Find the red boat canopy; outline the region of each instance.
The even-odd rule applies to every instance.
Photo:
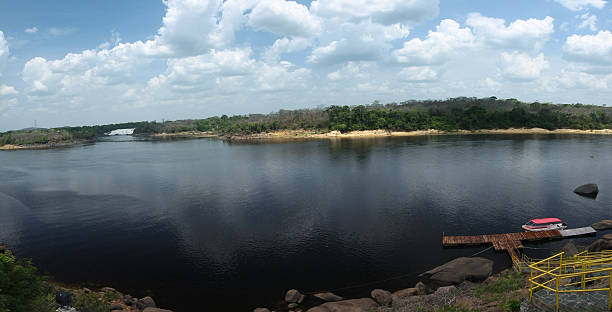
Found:
[[[531,219],[530,221],[536,224],[554,223],[562,223],[562,220],[561,220],[557,218],[543,218],[541,219]]]

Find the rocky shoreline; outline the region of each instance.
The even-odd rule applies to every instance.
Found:
[[[108,308],[109,311],[122,312],[172,312],[171,310],[158,308],[153,298],[149,296],[141,298],[134,297],[128,294],[124,294],[111,287],[104,287],[97,291],[93,291],[87,288],[74,289],[62,288],[58,288],[56,295],[56,301],[61,307],[56,311],[61,312],[77,312],[79,308],[83,309],[82,305],[87,304],[83,302],[100,302],[100,309],[104,309]],[[91,309],[93,307],[87,307]]]

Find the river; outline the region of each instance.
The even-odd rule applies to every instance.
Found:
[[[60,281],[94,287],[108,285],[137,296],[152,295],[160,306],[180,311],[248,311],[259,306],[274,306],[291,287],[306,292],[331,289],[344,296],[367,296],[371,288],[382,287],[392,290],[414,286],[418,274],[458,256],[470,256],[488,246],[445,249],[441,246],[442,234],[476,234],[520,231],[520,225],[535,217],[560,217],[572,227],[581,227],[612,216],[612,139],[607,136],[572,135],[450,136],[323,140],[258,144],[234,144],[214,139],[159,141],[116,137],[92,144],[49,150],[0,152],[0,238],[17,256],[31,258],[41,271]],[[580,184],[598,182],[601,193],[595,200],[578,196],[571,191]],[[564,242],[527,244],[529,255],[545,255]],[[496,271],[510,265],[507,255],[487,250],[481,255],[495,260]],[[591,239],[578,239],[576,243],[585,243]]]

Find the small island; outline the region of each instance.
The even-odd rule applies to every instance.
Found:
[[[514,99],[459,97],[442,100],[411,100],[398,103],[382,104],[376,101],[368,105],[346,106],[331,106],[324,108],[284,110],[269,114],[225,115],[207,118],[157,122],[149,121],[90,126],[53,128],[49,129],[33,128],[0,133],[0,150],[51,148],[96,141],[100,137],[115,130],[133,128],[133,135],[161,138],[168,137],[193,138],[211,137],[234,141],[311,139],[334,138],[466,134],[612,134],[612,107],[578,104],[525,103]]]

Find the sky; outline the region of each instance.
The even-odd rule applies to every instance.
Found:
[[[132,121],[201,118],[224,114],[268,113],[284,109],[312,108],[321,106],[398,102],[411,99],[441,99],[460,96],[511,98],[532,102],[612,104],[612,5],[605,0],[302,0],[298,1],[272,0],[129,0],[85,1],[73,0],[16,1],[0,0],[0,132],[34,126],[47,127],[101,124]]]

